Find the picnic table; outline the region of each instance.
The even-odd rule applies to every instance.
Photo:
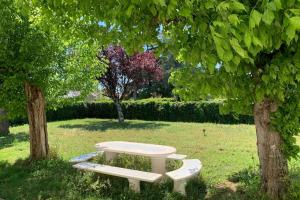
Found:
[[[120,177],[128,179],[129,186],[133,191],[138,192],[140,191],[140,181],[151,182],[156,182],[166,175],[174,181],[173,191],[181,193],[185,195],[185,187],[188,180],[198,175],[202,167],[202,163],[197,159],[185,159],[186,155],[179,154],[175,154],[176,150],[174,147],[152,144],[117,141],[110,141],[108,142],[103,142],[95,145],[97,152],[90,153],[73,158],[69,161],[72,163],[76,163],[73,167],[78,169]],[[151,158],[151,162],[152,172],[147,172],[113,166],[88,162],[87,161],[104,152],[106,160],[111,160],[120,153],[122,153],[134,155],[147,156]],[[166,159],[182,160],[183,164],[180,168],[166,173]]]
[[[158,173],[161,174],[165,174],[166,172],[166,161],[167,157],[175,153],[176,149],[173,147],[161,145],[152,144],[138,143],[133,142],[115,141],[111,141],[107,142],[97,143],[95,146],[98,151],[103,151],[105,154],[106,159],[109,160],[113,159],[118,154],[122,153],[126,154],[135,155],[146,156],[151,158],[151,164],[152,172]]]

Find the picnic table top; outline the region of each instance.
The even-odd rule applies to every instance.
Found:
[[[133,142],[117,141],[109,141],[107,142],[97,143],[95,146],[97,150],[108,151],[106,152],[124,153],[129,154],[146,156],[153,157],[165,157],[176,152],[176,149],[173,147],[161,145],[152,144],[140,143]]]

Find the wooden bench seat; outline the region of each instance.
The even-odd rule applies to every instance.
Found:
[[[140,192],[140,181],[150,182],[154,182],[160,179],[163,176],[160,174],[135,170],[117,167],[99,164],[97,164],[89,162],[80,162],[80,163],[73,165],[73,167],[78,169],[95,172],[98,173],[120,177],[126,178],[128,179],[130,188],[136,192]]]
[[[73,158],[70,160],[68,161],[72,163],[77,163],[84,162],[90,160],[98,155],[104,153],[101,151],[96,151],[98,152],[94,152],[78,156],[78,157]]]
[[[172,154],[166,157],[169,159],[176,160],[182,160],[186,158],[187,156],[188,155],[178,154]]]
[[[166,173],[167,176],[174,180],[174,186],[173,190],[176,192],[178,192],[185,195],[185,187],[188,180],[189,179],[198,175],[202,167],[200,160],[196,159],[185,159],[187,160],[182,160],[183,164],[179,169],[169,172]]]

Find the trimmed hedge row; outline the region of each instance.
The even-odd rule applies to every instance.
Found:
[[[248,124],[253,123],[253,116],[240,116],[236,118],[232,115],[221,115],[219,112],[219,103],[213,102],[199,103],[201,102],[181,102],[159,101],[142,101],[124,101],[122,104],[125,119],[135,119],[157,121],[170,121],[193,122],[202,122],[223,123],[227,124],[240,123],[246,123]],[[49,121],[63,120],[81,118],[117,118],[117,114],[115,106],[113,102],[105,101],[107,102],[100,102],[85,104],[79,104],[66,106],[55,111],[48,111],[47,116]]]
[[[240,116],[236,118],[232,115],[221,115],[219,112],[219,102],[176,102],[163,99],[164,100],[148,100],[126,101],[122,102],[122,106],[125,118],[125,119],[135,119],[157,121],[170,121],[193,122],[205,122],[229,124],[236,124],[238,123],[253,124],[253,117],[244,115]],[[85,118],[108,118],[110,119],[117,118],[117,112],[114,103],[110,101],[102,101],[104,102],[89,103],[87,104],[81,103],[65,106],[56,110],[51,110],[47,112],[47,121],[54,121]],[[14,124],[27,123],[23,120],[11,122]]]

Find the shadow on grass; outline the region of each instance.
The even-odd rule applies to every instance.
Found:
[[[201,179],[192,181],[188,183],[186,189],[188,195],[185,197],[177,193],[172,192],[173,183],[169,180],[161,184],[145,183],[141,182],[141,193],[134,193],[129,189],[127,180],[123,178],[114,177],[85,172],[81,172],[73,169],[70,163],[61,159],[46,160],[31,162],[27,160],[19,160],[14,165],[4,161],[0,161],[0,198],[7,199],[50,199],[54,200],[63,199],[99,199],[104,200],[112,199],[139,200],[143,199],[150,200],[199,200],[204,199],[206,188],[205,182],[202,182]],[[252,171],[248,172],[244,170],[234,175],[232,182],[225,183],[210,189],[210,194],[205,198],[209,200],[242,200],[265,199],[258,191],[259,178],[255,173],[252,177]],[[287,199],[292,200],[299,200],[300,195],[299,192],[299,177],[300,169],[296,168],[290,171],[293,182],[293,186]],[[128,156],[125,156],[115,163],[122,167],[129,167],[127,162]],[[140,169],[145,167],[144,159],[139,162],[134,162],[131,165]]]
[[[0,136],[0,149],[6,148],[12,146],[13,146],[14,143],[17,143],[25,141],[29,141],[29,135],[27,133],[23,132],[21,132],[14,134],[10,134],[6,136]]]
[[[122,123],[120,123],[116,121],[110,120],[106,120],[108,121],[103,121],[93,122],[87,121],[86,123],[82,124],[68,124],[60,125],[59,128],[78,129],[86,130],[91,131],[102,131],[118,129],[152,129],[150,130],[156,129],[160,129],[160,128],[165,126],[169,126],[170,125],[166,123],[154,122],[138,122],[126,121]]]
[[[228,176],[228,181],[223,182],[225,183],[218,184],[211,189],[211,193],[207,199],[212,200],[239,200],[241,199],[246,200],[250,200],[257,199],[264,200],[265,198],[258,192],[259,184],[259,175],[257,171],[258,170],[250,169],[245,169],[241,171],[233,174],[229,177]]]
[[[18,160],[15,164],[11,164],[3,161],[0,162],[0,198],[7,199],[49,199],[55,197],[52,199],[65,199],[63,198],[69,194],[66,193],[70,187],[69,181],[72,177],[76,178],[76,174],[74,168],[73,170],[70,164],[62,160],[49,160],[45,161],[29,162],[29,160]]]
[[[204,198],[205,194],[200,192],[207,187],[204,184],[198,181],[194,181],[189,183],[187,188],[189,195],[185,197],[177,193],[173,193],[172,190],[173,185],[171,180],[168,180],[160,184],[141,182],[141,193],[135,193],[129,189],[128,181],[123,178],[114,177],[86,172],[81,172],[73,169],[70,163],[60,159],[53,159],[51,160],[47,160],[31,162],[27,160],[22,160],[18,161],[14,164],[10,164],[6,162],[0,161],[0,198],[7,199],[92,199],[97,199],[106,200],[110,199],[139,200],[143,199],[152,200],[200,200]],[[127,163],[126,161],[118,163],[122,166]],[[143,162],[138,165],[143,165]]]
[[[212,200],[254,200],[252,199],[269,200],[260,190],[260,179],[259,174],[257,170],[249,169],[245,169],[232,175],[227,179],[229,180],[215,186],[210,190],[210,195],[205,199]],[[287,200],[300,200],[300,167],[296,168],[290,169],[291,186],[289,191],[286,197]]]

